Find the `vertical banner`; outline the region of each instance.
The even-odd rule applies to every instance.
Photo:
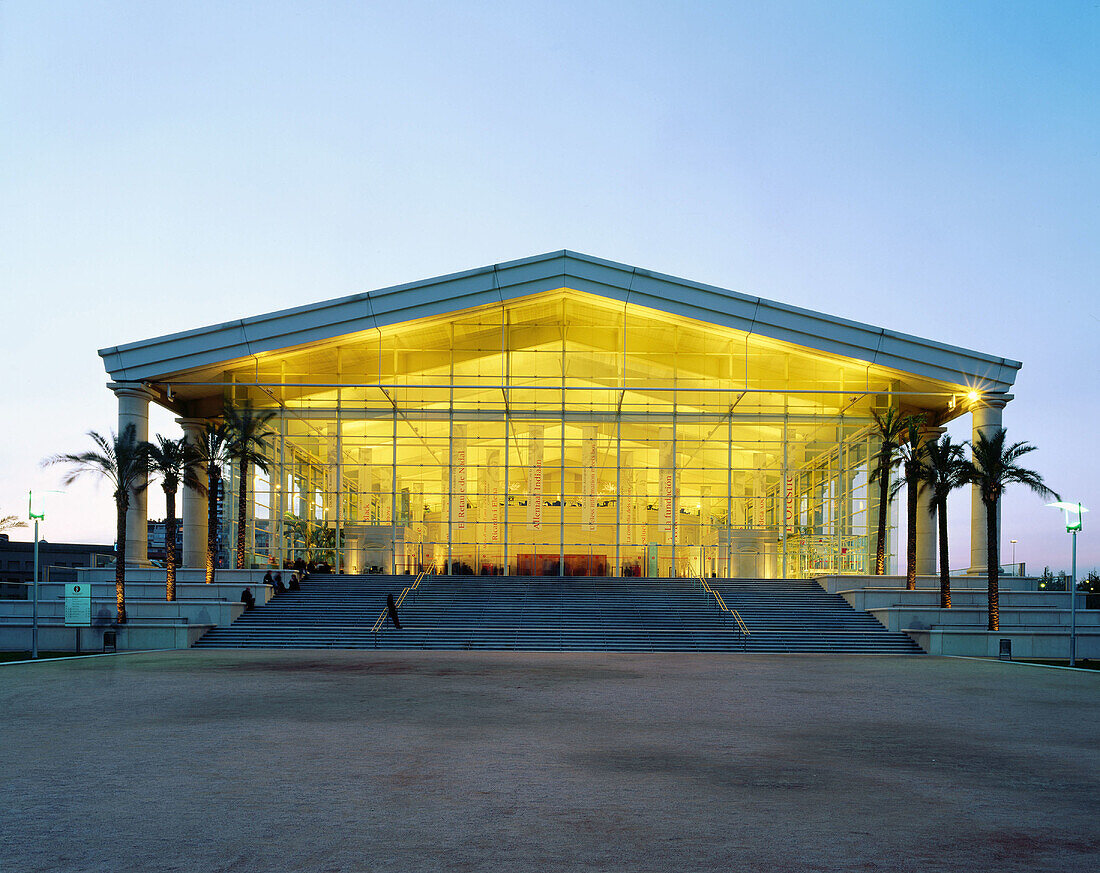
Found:
[[[462,530],[466,529],[467,513],[467,464],[466,425],[455,423],[453,427],[452,442],[452,455],[451,512],[452,526],[454,530]]]
[[[501,540],[500,509],[500,502],[499,485],[500,481],[499,450],[489,451],[486,459],[484,496],[486,531],[485,541],[494,544],[499,544]]]
[[[648,469],[644,468],[635,472],[635,504],[637,508],[638,526],[638,536],[637,545],[648,545],[650,538],[650,520],[649,511],[650,485]]]
[[[662,530],[665,545],[673,544],[675,521],[674,510],[674,467],[673,436],[671,427],[662,427],[659,431],[659,486],[658,523]]]
[[[593,426],[585,426],[582,431],[582,504],[581,511],[582,529],[588,531],[597,531],[597,500],[598,496],[597,453],[597,428]]]
[[[765,481],[763,466],[764,460],[762,454],[756,454],[756,469],[753,474],[752,527],[763,528],[766,520]]]
[[[360,512],[368,523],[375,523],[377,519],[377,508],[374,501],[373,472],[373,448],[360,448],[358,453],[360,466],[359,479],[361,508]]]
[[[620,457],[620,493],[618,497],[620,508],[620,538],[622,543],[626,545],[634,545],[635,539],[636,508],[634,493],[634,474],[631,452],[621,452]]]
[[[794,525],[796,520],[795,507],[795,480],[793,476],[787,476],[785,480],[784,497],[784,524],[789,535],[794,532]]]
[[[528,490],[527,513],[527,529],[533,531],[542,531],[543,491],[543,442],[544,428],[540,426],[531,426],[528,438],[528,471],[527,476]]]

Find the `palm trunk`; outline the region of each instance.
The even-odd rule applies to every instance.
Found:
[[[879,474],[879,490],[876,559],[875,575],[884,575],[885,569],[885,551],[886,525],[889,496],[889,466],[880,462]]]
[[[125,584],[126,536],[126,516],[128,508],[128,500],[126,494],[120,497],[116,495],[116,567],[115,578],[116,592],[117,622],[123,625],[127,620],[125,605]]]
[[[247,483],[248,463],[246,459],[241,458],[239,463],[240,473],[240,481],[238,497],[238,522],[236,552],[236,569],[245,569],[246,527],[247,493]]]
[[[940,585],[940,608],[951,608],[948,531],[946,496],[941,505],[937,507],[939,551]]]
[[[906,469],[907,491],[907,543],[906,590],[916,590],[916,559],[917,543],[916,536],[918,483],[914,472]]]
[[[988,606],[988,630],[993,631],[999,630],[999,601],[998,597],[999,565],[999,552],[997,514],[997,502],[986,502],[987,554]]]
[[[220,484],[220,469],[217,464],[211,463],[208,469],[208,528],[205,581],[208,585],[214,582],[215,574],[215,562],[217,547],[218,521],[217,514],[218,492]]]
[[[176,494],[175,490],[165,490],[166,504],[166,532],[165,536],[166,550],[166,601],[172,601],[176,599],[175,591],[176,575],[176,561],[175,556],[176,532],[175,500]]]

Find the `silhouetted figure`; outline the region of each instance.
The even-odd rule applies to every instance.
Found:
[[[299,591],[300,589],[299,577],[298,577],[297,573],[292,573],[289,580],[289,591]]]
[[[394,625],[395,629],[401,629],[401,625],[398,618],[396,605],[392,594],[387,594],[387,611],[390,618]]]
[[[251,610],[255,605],[255,598],[249,587],[245,587],[242,592],[240,600],[245,606],[246,611]]]
[[[284,584],[282,580],[281,574],[275,574],[274,580],[275,594],[284,593],[288,590]]]
[[[303,559],[299,556],[294,563],[294,569],[300,573],[304,572],[306,568],[306,565]]]
[[[263,584],[267,585],[274,586],[274,582],[272,573],[268,570],[263,578]]]

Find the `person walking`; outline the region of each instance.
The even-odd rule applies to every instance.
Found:
[[[387,594],[387,610],[389,617],[393,623],[394,627],[399,630],[401,629],[401,625],[399,621],[395,602],[392,594]]]

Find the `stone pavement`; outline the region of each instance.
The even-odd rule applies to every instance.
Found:
[[[917,657],[576,654],[213,650],[137,654],[0,667],[0,871],[546,871],[577,870],[1080,871],[1100,868],[1100,675],[1011,664]]]

